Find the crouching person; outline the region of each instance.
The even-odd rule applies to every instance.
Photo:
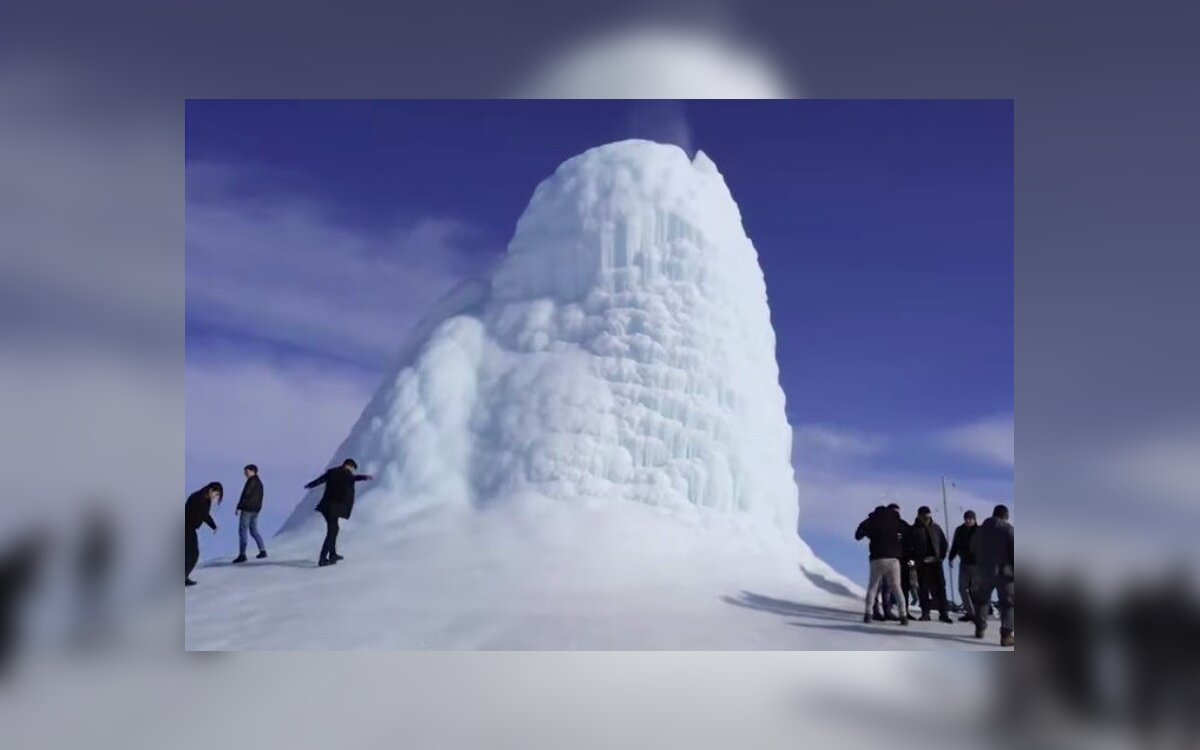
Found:
[[[200,526],[206,524],[216,533],[217,526],[211,515],[211,507],[213,502],[221,503],[223,493],[222,485],[218,482],[211,482],[187,498],[185,505],[185,586],[192,586],[197,583],[189,577],[199,559],[199,546],[197,532]]]

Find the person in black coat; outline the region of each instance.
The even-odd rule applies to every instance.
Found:
[[[904,524],[897,513],[879,505],[857,528],[855,534],[855,540],[869,538],[869,583],[865,600],[864,622],[871,622],[874,602],[881,585],[885,580],[899,606],[899,619],[902,625],[907,625],[907,612],[901,588],[899,558],[902,551],[902,540]]]
[[[258,474],[258,467],[252,463],[244,466],[245,483],[235,512],[239,515],[239,554],[232,562],[236,564],[244,563],[247,559],[245,554],[249,536],[253,536],[259,551],[255,559],[262,559],[267,557],[263,540],[257,529],[257,517],[262,508],[264,492],[263,484]]]
[[[972,538],[970,546],[977,566],[978,584],[974,592],[975,638],[983,638],[986,630],[988,604],[993,590],[997,593],[1001,620],[1000,639],[1001,646],[1013,646],[1015,621],[1014,600],[1015,561],[1014,542],[1014,529],[1009,520],[1009,510],[1004,504],[995,505],[992,516],[984,521]]]
[[[220,482],[211,482],[192,494],[185,500],[185,586],[191,586],[197,584],[189,577],[199,558],[199,548],[197,532],[201,525],[208,524],[216,534],[217,526],[211,515],[212,502],[220,503],[223,496],[223,488]]]
[[[972,600],[977,574],[974,555],[970,548],[971,538],[977,530],[976,515],[972,509],[964,513],[962,524],[955,529],[948,557],[952,567],[956,558],[960,559],[957,585],[962,603],[963,613],[959,622],[974,621],[974,613]]]
[[[910,536],[919,585],[919,597],[922,614],[919,620],[926,621],[931,620],[930,613],[935,605],[940,613],[939,622],[953,622],[949,616],[944,572],[942,566],[947,554],[947,541],[943,531],[933,520],[929,506],[920,506],[916,521],[911,529]]]
[[[306,490],[324,484],[324,493],[314,509],[325,518],[327,531],[319,556],[318,565],[323,567],[344,559],[336,550],[336,542],[339,530],[339,519],[350,517],[355,499],[355,484],[360,481],[372,480],[372,476],[364,474],[356,474],[357,464],[353,459],[347,458],[341,466],[329,469],[318,478],[305,485]]]

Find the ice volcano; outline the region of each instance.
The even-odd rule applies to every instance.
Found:
[[[340,546],[348,561],[321,571],[299,569],[316,554],[323,528],[314,492],[302,498],[274,541],[273,557],[294,559],[297,566],[260,572],[259,580],[280,579],[273,603],[245,591],[238,600],[254,618],[272,622],[258,634],[210,633],[200,600],[223,595],[204,586],[188,604],[188,642],[192,647],[531,647],[770,647],[707,612],[738,612],[726,599],[751,590],[847,608],[858,588],[815,557],[797,534],[798,494],[790,461],[792,432],[786,418],[764,278],[734,199],[715,164],[701,152],[693,160],[679,147],[632,140],[602,145],[569,159],[537,187],[503,258],[487,278],[457,287],[421,323],[330,463],[350,455],[377,481],[361,486],[352,520],[344,525]],[[314,601],[324,601],[325,621],[305,621]],[[243,575],[236,586],[268,586]],[[696,617],[710,618],[698,637]]]

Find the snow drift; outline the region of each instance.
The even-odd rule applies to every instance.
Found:
[[[749,585],[846,607],[859,589],[816,558],[797,535],[798,494],[790,462],[792,432],[786,418],[763,275],[726,182],[708,156],[646,141],[625,141],[597,147],[568,160],[537,187],[502,260],[488,278],[454,289],[419,326],[329,465],[351,455],[376,480],[359,486],[359,498],[339,542],[348,562],[317,572],[287,570],[327,589],[331,609],[355,611],[390,597],[405,601],[365,626],[355,620],[355,646],[608,646],[737,644],[727,638],[694,640],[669,628],[648,640],[636,635],[655,631],[655,614],[695,612],[682,602],[717,602]],[[257,605],[263,618],[278,615],[274,640],[192,637],[206,620],[189,602],[189,640],[225,647],[284,644],[340,647],[347,623],[323,640],[317,623],[299,637],[278,603]],[[323,531],[313,491],[301,499],[274,542],[275,549],[311,558]],[[608,606],[594,631],[580,623],[599,598]],[[470,623],[487,623],[488,637],[462,638]]]

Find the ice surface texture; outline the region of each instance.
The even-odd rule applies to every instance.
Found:
[[[361,486],[354,525],[390,525],[433,512],[478,512],[533,495],[591,508],[610,503],[638,503],[707,524],[718,516],[758,535],[795,538],[797,526],[797,490],[790,463],[792,433],[786,419],[763,275],[737,206],[715,164],[701,152],[693,160],[677,147],[633,139],[601,146],[569,159],[537,187],[501,262],[486,280],[464,284],[449,294],[421,324],[330,463],[352,455],[377,481]],[[315,493],[307,495],[284,525],[284,533],[314,524]]]

